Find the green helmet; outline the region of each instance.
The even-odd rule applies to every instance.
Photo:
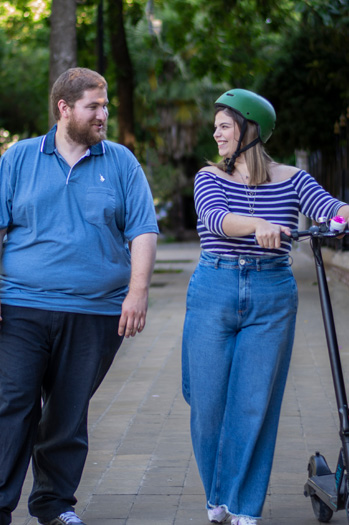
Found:
[[[251,121],[257,124],[259,136],[260,140],[265,143],[270,137],[275,127],[276,115],[274,108],[268,100],[254,92],[242,89],[233,89],[226,92],[217,99],[214,106],[223,106],[234,109],[243,116],[246,120]]]

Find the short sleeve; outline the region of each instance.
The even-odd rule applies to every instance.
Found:
[[[128,178],[128,182],[126,190],[126,205],[125,228],[124,233],[126,238],[131,241],[136,237],[145,233],[159,233],[156,217],[155,209],[151,192],[148,182],[141,166],[138,164],[131,172]]]
[[[6,152],[0,159],[0,229],[6,229],[12,221],[12,209],[13,191],[11,185],[11,168],[7,158]]]

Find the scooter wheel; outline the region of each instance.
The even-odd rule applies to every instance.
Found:
[[[327,505],[317,496],[314,494],[310,496],[313,510],[315,517],[321,522],[325,523],[329,522],[332,517],[333,513],[332,509]],[[325,459],[322,455],[317,452],[315,456],[311,456],[308,466],[308,473],[309,477],[330,474],[331,472]]]
[[[333,512],[326,504],[315,495],[311,495],[311,501],[313,509],[314,514],[318,521],[325,523],[329,522],[332,518]]]

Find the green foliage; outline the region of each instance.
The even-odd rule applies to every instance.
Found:
[[[274,102],[278,117],[277,128],[270,145],[270,152],[279,157],[292,155],[294,148],[316,149],[330,143],[333,125],[348,100],[348,0],[283,0],[209,0],[124,0],[124,10],[128,42],[135,72],[135,102],[137,153],[145,164],[149,151],[158,155],[159,170],[165,179],[169,174],[161,166],[202,166],[205,159],[214,157],[216,151],[212,135],[213,101],[224,90],[233,87],[242,87],[258,91]],[[25,136],[44,133],[47,128],[50,0],[14,0],[0,3],[0,127]],[[78,64],[97,70],[97,10],[100,0],[82,0],[77,3]],[[117,139],[116,117],[119,102],[115,98],[116,72],[110,54],[108,29],[105,23],[103,43],[105,59],[105,73],[110,89],[110,138]],[[175,141],[185,135],[188,146]],[[104,0],[105,12],[109,0]]]
[[[303,22],[308,26],[317,27],[320,25],[328,27],[337,28],[341,31],[346,28],[348,28],[349,16],[349,5],[347,0],[309,0],[297,3],[297,9],[302,14]]]
[[[47,128],[48,109],[47,104],[49,48],[48,50],[49,32],[47,20],[48,11],[46,2],[40,1],[18,0],[14,2],[6,2],[1,5],[0,12],[0,127],[7,129],[12,133],[18,133],[22,136],[32,136],[40,133]]]
[[[277,128],[268,145],[269,152],[279,160],[290,161],[295,149],[324,150],[333,144],[333,125],[349,102],[348,84],[349,62],[349,17],[348,0],[170,0],[124,0],[124,18],[128,44],[135,77],[134,105],[137,143],[135,152],[145,168],[164,226],[171,216],[174,224],[180,223],[181,205],[192,196],[194,173],[209,160],[216,160],[217,150],[213,137],[213,102],[223,91],[235,87],[251,89],[267,97],[274,104],[277,114]],[[13,0],[0,3],[0,154],[13,139],[12,135],[31,136],[47,132],[50,17],[51,0]],[[110,103],[109,138],[118,140],[117,118],[118,102],[116,95],[117,72],[111,56],[109,31],[113,26],[107,22],[108,0],[104,0],[104,29],[102,34],[97,34],[99,0],[79,0],[76,4],[78,55],[78,65],[98,69],[98,46],[103,45],[104,59],[104,74],[108,82]]]
[[[288,157],[296,149],[306,149],[313,151],[320,149],[324,151],[331,150],[334,145],[333,127],[340,114],[349,102],[349,94],[347,81],[349,74],[349,35],[346,24],[340,24],[340,18],[345,22],[344,12],[342,19],[340,9],[344,2],[327,2],[321,0],[301,6],[302,19],[299,24],[287,32],[279,47],[272,55],[269,72],[257,85],[257,89],[274,103],[277,115],[277,125],[269,146],[270,153]]]

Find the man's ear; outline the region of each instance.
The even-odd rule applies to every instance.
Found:
[[[68,117],[70,114],[71,108],[66,102],[64,99],[60,99],[57,105],[60,112],[62,118],[68,118]]]

